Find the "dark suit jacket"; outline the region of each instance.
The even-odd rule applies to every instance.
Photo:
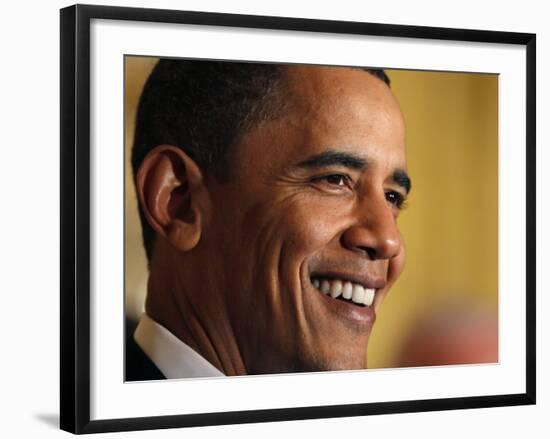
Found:
[[[126,321],[126,345],[125,368],[125,381],[132,381],[157,380],[166,379],[166,378],[135,341],[133,335],[138,322],[128,319]]]

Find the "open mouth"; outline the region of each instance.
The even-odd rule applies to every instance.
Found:
[[[345,280],[317,277],[312,277],[311,280],[312,285],[320,292],[334,299],[345,301],[361,307],[370,307],[374,301],[376,289],[372,288],[365,288],[363,285]]]

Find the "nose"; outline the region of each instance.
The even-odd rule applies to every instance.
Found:
[[[401,246],[401,235],[397,226],[396,221],[391,208],[386,201],[371,201],[368,206],[361,206],[358,210],[356,217],[357,221],[352,225],[346,229],[342,236],[342,244],[348,249],[365,253],[371,260],[386,259],[390,259],[397,255]]]

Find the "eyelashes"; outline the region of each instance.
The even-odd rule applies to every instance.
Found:
[[[352,182],[350,177],[344,174],[329,174],[329,175],[318,177],[314,180],[321,181],[325,181],[327,184],[338,187],[347,187],[352,188]]]

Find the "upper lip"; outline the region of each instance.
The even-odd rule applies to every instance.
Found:
[[[385,287],[386,283],[385,279],[366,273],[354,273],[331,271],[318,271],[310,273],[310,278],[333,279],[338,279],[343,281],[347,281],[358,284],[368,289],[374,289],[379,290]]]

